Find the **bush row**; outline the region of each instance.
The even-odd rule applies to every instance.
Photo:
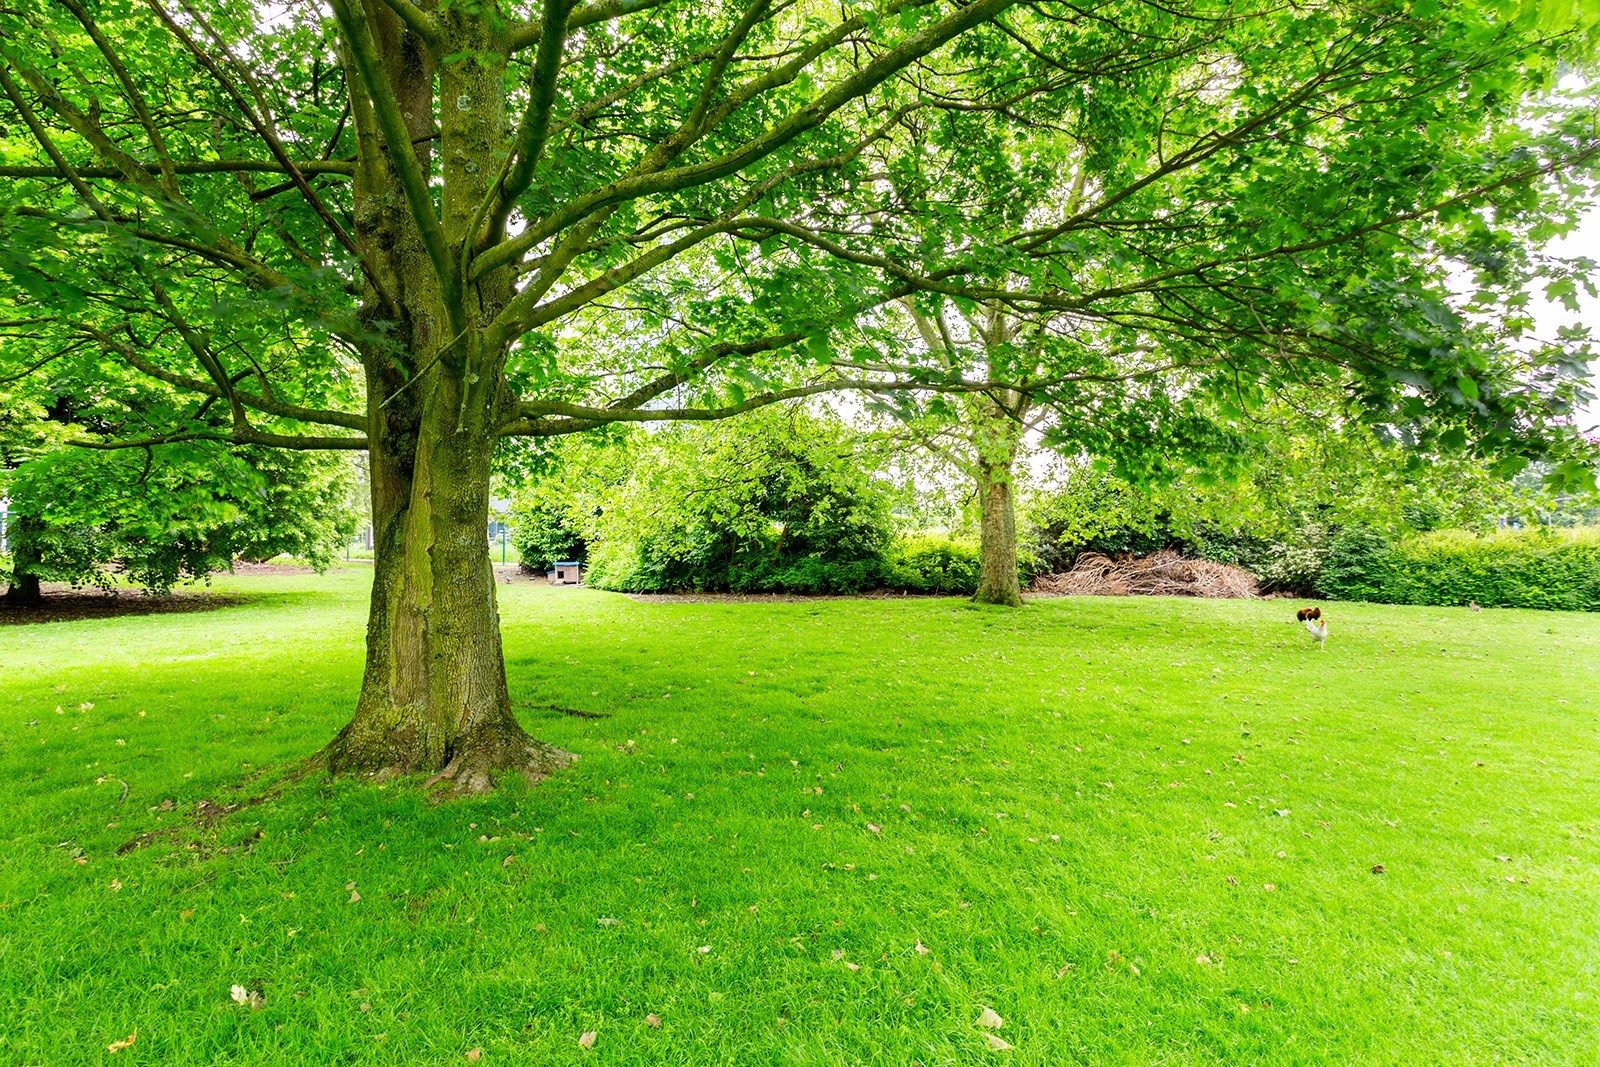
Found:
[[[1201,532],[1185,538],[1173,537],[1160,547],[1174,547],[1198,557],[1242,566],[1256,574],[1264,591],[1377,603],[1451,606],[1476,602],[1482,606],[1600,611],[1600,528],[1558,529],[1544,527],[1506,530],[1483,536],[1459,529],[1393,536],[1372,527],[1353,525],[1334,531],[1309,526],[1293,541]]]
[[[587,560],[589,585],[626,592],[774,592],[798,594],[848,594],[880,589],[922,593],[974,593],[979,569],[977,545],[945,537],[896,538],[896,486],[873,473],[881,464],[867,449],[871,444],[836,419],[790,410],[768,410],[726,427],[691,427],[639,437],[611,456],[589,453],[562,477],[541,482],[520,494],[512,513],[513,538],[526,566],[536,570],[563,558]]]
[[[798,557],[781,555],[771,545],[749,544],[719,560],[698,555],[687,558],[650,551],[650,546],[631,541],[601,542],[591,550],[587,580],[591,586],[618,591],[644,593],[685,591],[754,593],[769,592],[805,595],[857,593],[881,589],[918,594],[969,595],[976,591],[980,558],[976,544],[942,536],[921,535],[892,541],[874,554],[840,559],[817,552]]]
[[[1393,543],[1371,531],[1346,531],[1335,539],[1320,579],[1319,591],[1332,598],[1419,605],[1463,605],[1473,601],[1485,607],[1515,607],[1560,610],[1600,611],[1600,530],[1507,530],[1483,537],[1460,531],[1441,531],[1413,536]]]

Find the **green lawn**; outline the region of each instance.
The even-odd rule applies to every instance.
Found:
[[[1600,1063],[1600,616],[1331,605],[1332,639],[1319,654],[1281,602],[1055,599],[1012,614],[945,599],[646,605],[601,592],[501,587],[512,692],[527,726],[582,758],[556,780],[436,805],[411,788],[309,780],[207,827],[194,820],[197,801],[232,802],[279,781],[282,768],[327,741],[354,700],[367,573],[356,567],[326,575],[223,580],[252,601],[218,612],[0,629],[0,1064],[431,1063],[549,1064]],[[1002,1015],[1009,1052],[991,1051],[975,1021],[986,1006]],[[263,993],[259,1011],[230,999],[233,984]],[[119,855],[117,846],[156,829],[154,844]],[[112,1056],[106,1046],[137,1031],[136,1044]]]

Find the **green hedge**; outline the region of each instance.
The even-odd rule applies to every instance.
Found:
[[[796,594],[856,593],[880,588],[900,592],[940,595],[971,595],[976,591],[980,564],[977,543],[938,535],[915,535],[893,541],[880,555],[854,559],[830,560],[818,553],[786,562],[779,566],[737,566],[729,568],[726,589],[736,592],[776,592]],[[656,592],[696,587],[681,584],[682,578],[636,543],[606,543],[595,546],[586,579],[592,586],[626,592]],[[1022,567],[1024,580],[1030,576],[1027,560]]]
[[[980,566],[978,546],[970,542],[933,535],[920,535],[898,540],[892,544],[883,565],[883,583],[886,588],[904,592],[972,595],[976,591]]]
[[[1319,581],[1320,592],[1332,598],[1402,604],[1461,605],[1474,601],[1485,607],[1517,607],[1556,610],[1600,611],[1600,529],[1557,530],[1509,530],[1481,537],[1462,531],[1442,531],[1414,536],[1392,544],[1370,531],[1346,531],[1334,539]]]

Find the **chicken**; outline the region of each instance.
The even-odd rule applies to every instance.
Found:
[[[1320,649],[1325,650],[1325,645],[1328,635],[1328,626],[1321,613],[1320,608],[1301,608],[1297,613],[1297,619],[1317,642]]]

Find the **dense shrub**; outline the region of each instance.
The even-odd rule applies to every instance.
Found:
[[[1539,528],[1501,531],[1487,536],[1452,530],[1420,534],[1394,542],[1371,529],[1351,528],[1334,537],[1319,582],[1319,592],[1333,598],[1387,603],[1450,606],[1476,602],[1483,606],[1600,611],[1600,531]]]
[[[1406,602],[1395,598],[1390,571],[1394,546],[1385,534],[1369,527],[1353,526],[1341,530],[1331,538],[1315,584],[1318,594],[1334,599],[1389,602]]]
[[[353,475],[347,459],[334,453],[296,452],[196,442],[163,446],[148,456],[132,451],[99,452],[69,449],[46,453],[8,473],[5,490],[11,499],[13,566],[25,562],[28,573],[42,580],[108,587],[122,579],[158,592],[229,567],[237,559],[260,562],[280,554],[294,555],[321,570],[332,564],[357,528],[357,514],[349,505]],[[10,581],[9,567],[0,582]]]
[[[978,546],[973,542],[932,535],[919,535],[897,541],[891,547],[883,567],[883,586],[903,592],[971,595],[976,591],[980,566]]]
[[[1320,527],[1307,532],[1307,536],[1295,541],[1264,541],[1243,559],[1237,561],[1223,560],[1218,562],[1236,562],[1256,575],[1262,592],[1274,592],[1305,596],[1319,595],[1321,577],[1326,561],[1329,544]]]
[[[514,500],[509,517],[512,542],[517,551],[524,569],[540,573],[547,571],[558,561],[586,561],[588,553],[587,539],[573,514],[574,501],[561,497],[553,486],[541,486],[520,495]]]
[[[1037,567],[1048,573],[1069,570],[1079,554],[1090,550],[1110,555],[1127,552],[1145,554],[1170,545],[1173,538],[1170,522],[1159,501],[1130,484],[1103,472],[1087,470],[1076,472],[1063,489],[1034,499],[1028,509],[1026,542]]]
[[[889,487],[873,477],[870,457],[862,457],[859,440],[841,423],[795,411],[775,410],[724,426],[687,428],[652,435],[640,448],[628,480],[610,495],[590,550],[589,583],[601,587],[635,592],[692,591],[850,593],[881,586],[883,557],[891,536]]]

